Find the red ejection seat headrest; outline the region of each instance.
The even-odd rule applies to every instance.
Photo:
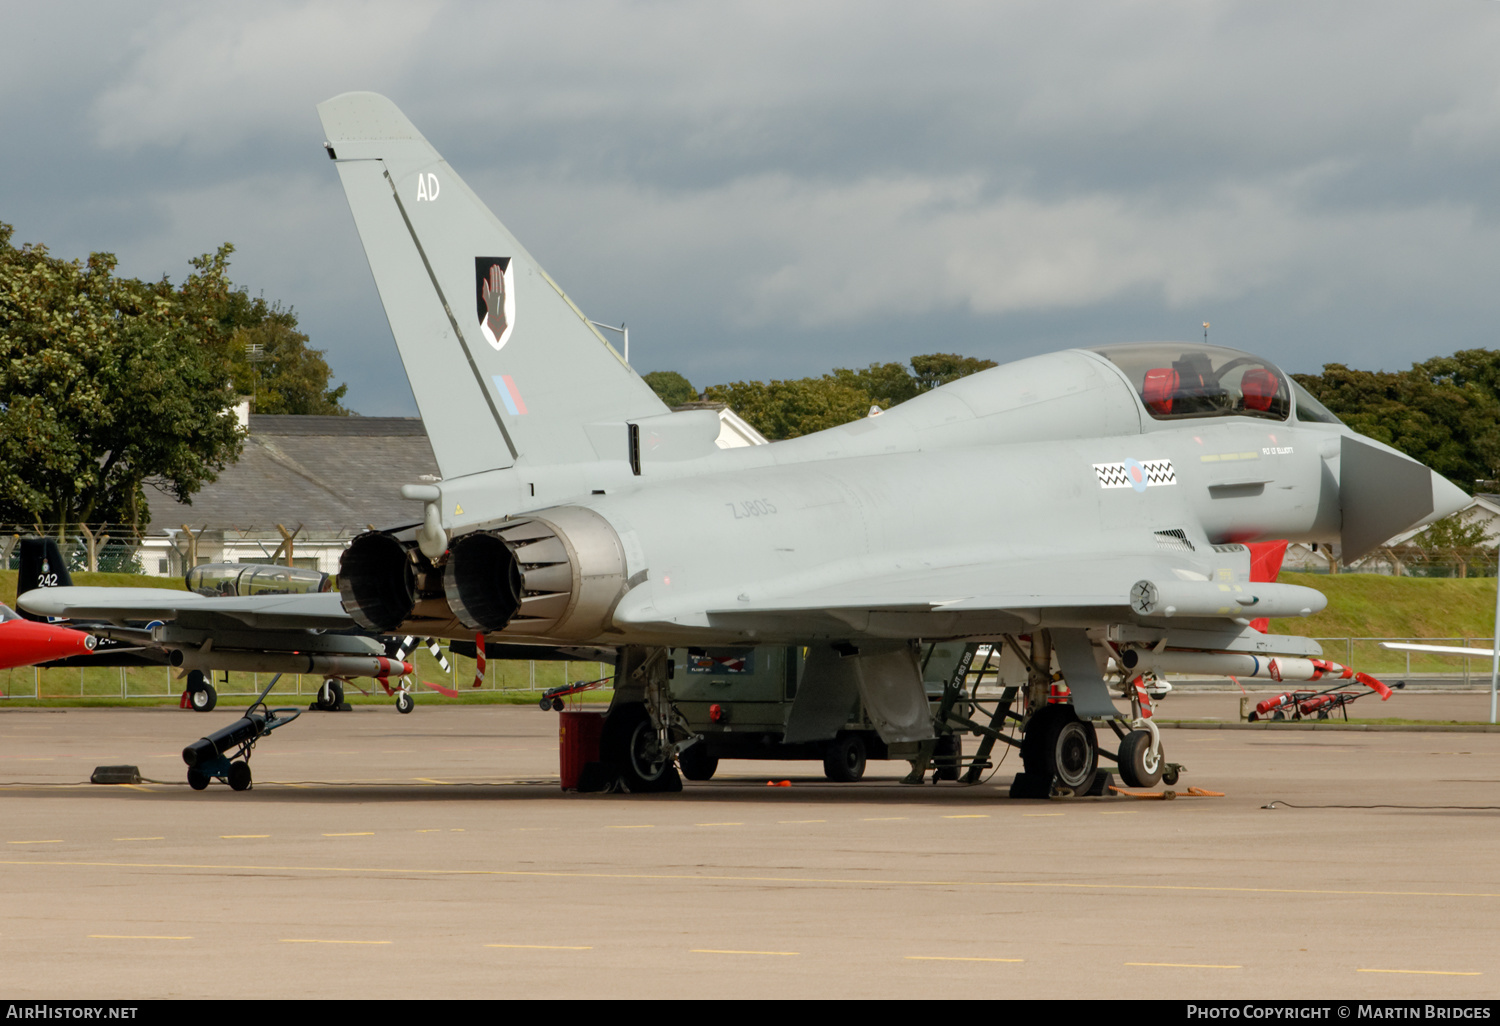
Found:
[[[1242,377],[1241,386],[1245,409],[1263,412],[1268,411],[1279,387],[1279,382],[1275,374],[1264,368],[1258,368],[1247,371]]]
[[[1169,368],[1157,368],[1148,371],[1144,377],[1142,390],[1144,402],[1152,411],[1162,414],[1171,414],[1174,394],[1177,390],[1179,379],[1178,372]]]

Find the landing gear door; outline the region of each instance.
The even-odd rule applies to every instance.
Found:
[[[1094,656],[1091,642],[1083,628],[1054,628],[1051,633],[1058,664],[1069,687],[1075,712],[1081,719],[1113,719],[1118,714]]]
[[[842,657],[828,645],[814,645],[809,648],[800,683],[788,714],[784,742],[790,744],[831,739],[847,724],[854,713],[859,699],[859,686],[854,659]]]

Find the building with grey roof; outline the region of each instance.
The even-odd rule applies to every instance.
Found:
[[[149,494],[152,518],[139,556],[148,574],[180,575],[187,566],[205,562],[287,562],[286,538],[290,537],[292,564],[335,573],[348,539],[371,526],[382,528],[414,523],[421,508],[399,496],[402,484],[437,480],[437,464],[419,418],[275,415],[247,415],[248,433],[241,457],[186,503],[177,502],[165,489]]]

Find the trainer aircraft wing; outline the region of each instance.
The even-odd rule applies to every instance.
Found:
[[[18,602],[26,611],[41,616],[79,620],[103,620],[120,627],[147,621],[173,621],[182,626],[212,626],[316,630],[352,628],[354,622],[342,608],[338,593],[216,597],[169,589],[74,586],[33,590],[24,594]]]
[[[1390,650],[1399,651],[1459,655],[1474,657],[1492,658],[1495,654],[1494,649],[1490,648],[1431,645],[1412,643],[1380,642],[1381,647]]]

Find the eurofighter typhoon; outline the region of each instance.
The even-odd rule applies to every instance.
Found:
[[[1315,614],[1327,601],[1318,590],[1254,578],[1255,544],[1274,540],[1337,543],[1349,561],[1401,531],[1461,509],[1462,491],[1404,454],[1351,431],[1269,360],[1196,342],[1107,345],[1028,358],[971,375],[860,421],[771,445],[719,449],[714,411],[670,412],[391,101],[371,93],[346,93],[319,105],[327,155],[336,165],[443,480],[402,489],[414,503],[413,525],[357,536],[341,561],[342,607],[367,631],[552,647],[616,649],[616,683],[600,749],[605,766],[632,792],[678,788],[675,758],[697,740],[670,702],[668,649],[805,645],[806,666],[786,723],[786,742],[830,738],[859,698],[885,742],[929,753],[942,733],[971,728],[1021,748],[1028,794],[1083,793],[1094,784],[1101,754],[1131,783],[1153,783],[1164,771],[1161,737],[1139,708],[1141,675],[1178,670],[1304,680],[1352,672],[1324,661],[1314,640],[1263,633],[1263,619]],[[989,729],[966,719],[962,703],[929,703],[917,657],[919,642],[983,641],[1019,660],[1025,675]],[[1096,725],[1109,727],[1120,743],[1102,751]],[[1019,721],[1019,743],[998,729]]]

